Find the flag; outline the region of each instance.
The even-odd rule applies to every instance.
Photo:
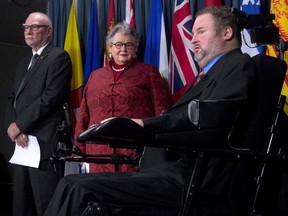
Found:
[[[110,30],[114,27],[115,23],[115,15],[114,11],[115,7],[114,4],[114,0],[110,0],[109,5],[108,18],[107,31],[107,35],[109,34]],[[104,65],[108,65],[109,64],[110,56],[109,46],[106,43],[105,50],[104,61]]]
[[[144,62],[148,64],[153,64],[157,67],[162,76],[166,79],[168,85],[169,82],[168,65],[168,57],[167,48],[166,35],[163,15],[162,4],[162,0],[152,0],[150,12],[149,22],[147,36],[146,41],[146,45],[144,58]]]
[[[130,25],[134,28],[136,29],[135,19],[134,10],[133,0],[126,0],[126,15],[125,19],[126,23]]]
[[[256,55],[260,53],[264,53],[264,50],[262,46],[257,46],[257,44],[253,44],[251,41],[251,29],[243,29],[241,37],[242,37],[242,44],[241,49],[243,53],[246,53],[250,55],[251,57]],[[247,14],[260,14],[261,12],[261,5],[260,0],[257,1],[243,0],[241,5],[240,9]]]
[[[274,24],[278,27],[280,35],[283,41],[287,43],[288,41],[288,27],[287,29],[288,23],[288,18],[287,14],[288,8],[288,4],[287,0],[271,0],[271,5],[270,12],[271,14],[275,14],[275,20]],[[276,49],[275,45],[268,45],[267,48],[266,54],[271,56],[278,57],[280,55],[281,59],[285,60],[285,61],[288,65],[288,51],[284,52],[281,56],[280,54]],[[285,79],[283,85],[281,94],[286,96],[286,102],[284,108],[285,113],[288,115],[288,71],[287,69]]]
[[[71,116],[71,123],[75,126],[77,114],[80,104],[82,97],[83,74],[82,58],[80,46],[77,26],[76,17],[76,10],[74,0],[72,2],[72,3],[69,16],[65,39],[64,48],[69,54],[72,62],[72,74],[73,72],[71,83],[71,93],[70,95],[71,103],[70,107],[74,110],[71,111],[74,111]]]
[[[205,7],[212,6],[221,6],[222,5],[221,0],[205,0]]]
[[[181,96],[198,73],[192,50],[193,50],[191,41],[192,37],[192,17],[190,9],[190,4],[188,0],[175,0],[174,16],[174,20],[172,26],[171,50],[170,53],[170,64],[169,62],[170,70],[170,86],[174,102]]]
[[[92,6],[90,20],[88,38],[88,42],[86,58],[84,74],[84,81],[83,88],[84,88],[89,78],[91,72],[95,70],[96,69],[100,68],[99,47],[98,28],[98,20],[97,7],[96,0],[92,0]]]

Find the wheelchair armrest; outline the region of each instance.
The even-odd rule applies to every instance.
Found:
[[[239,112],[241,108],[241,103],[244,101],[228,99],[214,100],[203,100],[195,99],[189,103],[188,108],[188,115],[190,122],[194,125],[199,129],[223,128],[231,128],[236,119]]]
[[[188,111],[190,120],[199,129],[188,131],[181,131],[157,134],[155,134],[148,130],[140,126],[129,118],[120,117],[114,118],[102,124],[93,126],[83,132],[77,137],[77,141],[88,143],[94,142],[108,143],[112,146],[116,147],[139,146],[147,146],[170,147],[178,148],[179,147],[197,148],[202,147],[220,147],[227,146],[229,132],[232,127],[240,108],[239,107],[240,102],[233,100],[207,100],[205,101],[195,100],[190,102]]]
[[[203,100],[195,99],[188,104],[188,116],[191,123],[197,127],[197,130],[175,132],[159,134],[155,134],[155,142],[158,146],[177,147],[184,147],[193,149],[197,148],[201,148],[205,149],[210,148],[225,148],[229,147],[229,143],[230,133],[242,107],[243,101],[233,99],[209,100]]]
[[[134,144],[136,143],[140,145],[144,145],[146,143],[153,142],[155,138],[155,135],[128,118],[120,117],[116,117],[101,124],[92,126],[80,134],[77,138],[78,142],[86,143],[93,142],[116,143],[120,142],[121,143]]]
[[[229,131],[226,129],[225,131],[223,128],[219,129],[203,129],[188,131],[183,131],[174,133],[170,133],[156,134],[154,144],[156,146],[174,148],[184,148],[193,149],[222,148],[227,148],[228,146],[228,137]]]

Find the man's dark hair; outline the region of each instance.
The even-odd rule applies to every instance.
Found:
[[[213,17],[215,21],[215,25],[216,33],[219,34],[224,28],[228,26],[232,28],[234,37],[238,41],[240,46],[241,46],[241,30],[242,30],[238,23],[238,19],[235,13],[234,14],[232,8],[223,6],[210,6],[212,7],[207,7],[197,12],[196,17],[197,17],[204,14],[211,14]]]

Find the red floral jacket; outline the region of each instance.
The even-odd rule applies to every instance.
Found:
[[[143,118],[157,116],[171,105],[172,100],[167,85],[157,69],[152,65],[141,63],[134,60],[122,73],[117,80],[114,80],[113,72],[110,66],[106,66],[92,72],[85,87],[75,130],[75,138],[90,126],[94,124],[98,124],[104,119],[111,117]],[[136,149],[111,148],[106,144],[88,144],[86,145],[78,143],[75,141],[83,153],[92,154],[122,154],[137,155]],[[126,172],[134,171],[138,168],[131,165],[98,164],[92,163],[90,165],[90,172]]]

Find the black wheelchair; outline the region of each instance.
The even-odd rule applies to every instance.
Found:
[[[280,94],[287,67],[285,62],[276,58],[260,54],[252,58],[258,68],[258,81],[259,85],[257,99],[257,109],[246,126],[247,131],[244,137],[234,137],[233,133],[238,130],[236,124],[241,112],[238,101],[225,100],[207,101],[193,100],[189,105],[188,112],[191,123],[196,126],[198,130],[181,132],[172,135],[168,133],[156,134],[149,132],[132,121],[125,118],[114,118],[100,125],[87,129],[78,137],[79,141],[88,143],[94,141],[106,143],[112,147],[129,147],[150,146],[162,148],[184,148],[194,151],[196,156],[194,171],[187,186],[185,202],[182,207],[180,215],[185,216],[189,215],[194,203],[197,198],[207,165],[206,161],[212,158],[224,158],[234,163],[235,169],[231,170],[230,195],[231,199],[236,202],[245,202],[247,206],[246,216],[278,216],[287,215],[288,209],[288,180],[287,166],[288,146],[285,137],[288,130],[288,120],[283,108],[286,97]],[[104,155],[104,157],[93,155],[83,155],[71,142],[70,146],[59,144],[60,160],[71,161],[84,161],[100,163],[126,163],[137,164],[140,159],[127,156]],[[89,203],[83,215],[93,215],[99,207],[93,203]],[[242,188],[249,191],[249,196],[241,197],[241,191],[236,189]],[[79,155],[83,158],[72,158],[68,156],[72,153]],[[71,131],[65,134],[66,139],[71,139]],[[239,185],[238,178],[243,178],[243,185]],[[241,140],[241,147],[233,145]],[[190,144],[193,139],[193,146]]]

